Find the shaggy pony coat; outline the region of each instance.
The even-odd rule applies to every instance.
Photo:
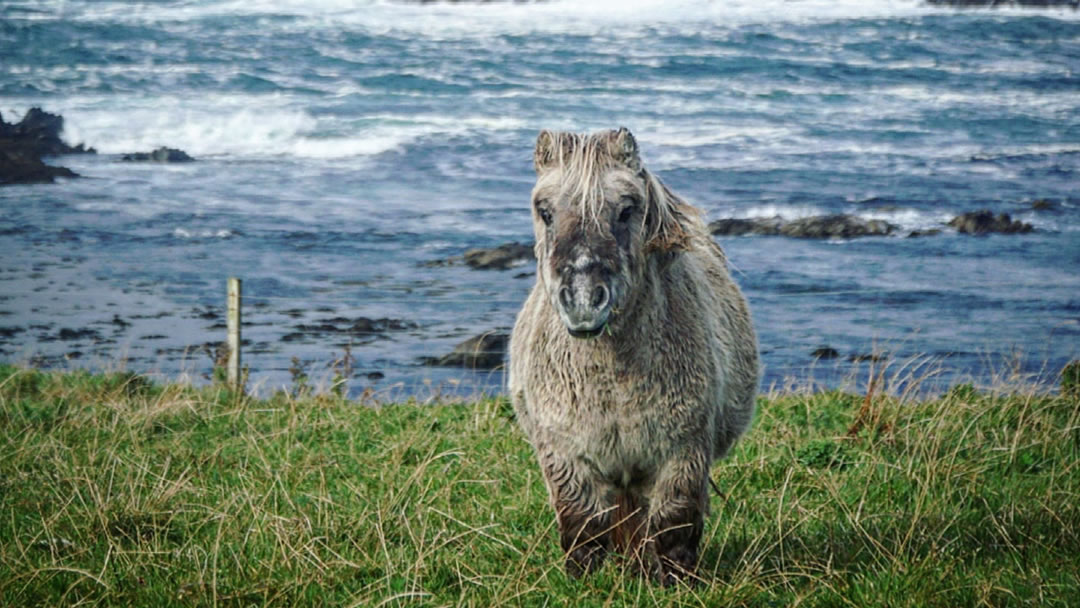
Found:
[[[535,450],[557,519],[568,572],[575,576],[594,570],[612,549],[628,555],[642,572],[668,584],[694,574],[708,503],[709,473],[711,462],[725,455],[751,423],[759,377],[758,347],[746,301],[729,275],[725,255],[706,230],[698,211],[678,197],[642,166],[634,136],[624,129],[589,135],[540,132],[534,157],[537,179],[532,195],[538,279],[518,316],[511,338],[509,388],[517,419]]]

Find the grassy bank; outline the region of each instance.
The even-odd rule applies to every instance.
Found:
[[[130,374],[44,373],[0,366],[0,605],[343,605],[374,606],[418,605],[935,606],[1075,605],[1080,588],[1080,400],[1056,396],[978,392],[961,386],[941,398],[922,402],[831,393],[762,397],[756,425],[730,459],[714,466],[712,476],[725,495],[713,497],[697,586],[663,589],[635,579],[614,559],[595,575],[576,582],[564,577],[550,511],[536,465],[505,401],[459,405],[364,407],[333,396],[252,400],[220,389],[158,386]]]

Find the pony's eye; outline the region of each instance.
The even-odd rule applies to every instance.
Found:
[[[617,220],[621,223],[625,223],[629,221],[633,215],[634,209],[634,205],[628,205],[623,208]]]
[[[550,226],[552,221],[552,217],[550,212],[547,208],[539,207],[537,211],[541,219],[545,225]]]

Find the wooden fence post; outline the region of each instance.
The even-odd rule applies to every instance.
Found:
[[[227,328],[228,336],[227,341],[229,352],[227,367],[227,381],[229,386],[237,390],[241,388],[241,322],[242,318],[241,311],[241,279],[234,277],[229,277],[227,283]]]

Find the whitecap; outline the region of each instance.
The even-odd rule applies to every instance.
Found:
[[[186,240],[195,239],[226,239],[232,237],[235,233],[228,229],[212,229],[190,230],[182,227],[178,227],[173,230],[173,236],[177,238]]]

